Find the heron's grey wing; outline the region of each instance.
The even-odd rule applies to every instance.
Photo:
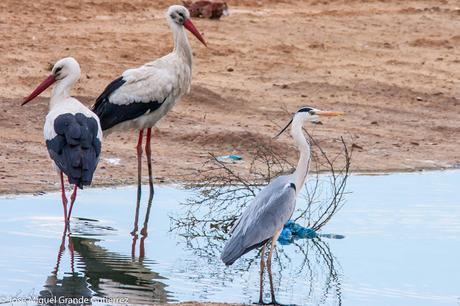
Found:
[[[249,216],[253,216],[253,211],[265,203],[267,203],[273,195],[273,191],[277,190],[281,190],[283,186],[291,181],[291,175],[283,175],[275,178],[256,195],[256,196],[244,211],[232,227],[229,233],[232,234],[241,222],[248,218]]]
[[[255,248],[259,247],[269,240],[289,219],[294,211],[296,195],[294,184],[286,180],[282,179],[268,185],[254,200],[254,201],[242,215],[233,231],[232,235],[226,244],[222,253],[221,258],[226,265],[230,265],[241,256]]]

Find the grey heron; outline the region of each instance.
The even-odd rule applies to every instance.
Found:
[[[90,185],[99,160],[102,140],[102,131],[98,116],[91,111],[76,99],[70,96],[70,91],[80,76],[80,67],[77,61],[71,56],[58,61],[52,69],[52,73],[23,101],[22,106],[32,100],[54,83],[57,83],[52,92],[49,104],[49,112],[46,117],[44,128],[44,136],[49,154],[59,174],[61,183],[61,195],[66,225],[70,218],[72,210],[77,194],[77,187],[82,189],[86,185]],[[65,194],[63,173],[67,176],[70,184],[74,184],[74,189],[71,198],[70,208],[67,214],[67,199]]]
[[[308,121],[313,122],[317,121],[319,116],[337,116],[343,114],[339,112],[323,111],[309,107],[301,107],[294,115],[288,124],[278,133],[279,137],[292,123],[291,134],[300,152],[300,156],[295,172],[289,175],[283,175],[276,178],[260,191],[236,222],[230,232],[231,236],[225,245],[220,258],[227,266],[231,265],[239,258],[248,252],[256,248],[262,247],[260,267],[260,288],[259,303],[263,305],[263,278],[265,266],[267,267],[269,276],[272,304],[277,304],[274,291],[271,266],[272,254],[279,236],[285,223],[290,219],[295,209],[296,199],[304,184],[308,172],[311,153],[309,142],[302,132],[303,124]],[[271,245],[266,264],[264,260],[266,247],[269,242]]]
[[[147,157],[150,189],[153,193],[151,154],[151,128],[170,111],[183,95],[189,92],[192,75],[192,62],[193,54],[184,28],[188,30],[194,35],[206,46],[205,41],[190,19],[189,11],[183,6],[177,4],[169,7],[165,15],[172,32],[174,41],[174,48],[172,52],[160,58],[136,68],[126,70],[116,79],[109,84],[96,100],[93,110],[100,118],[102,128],[106,135],[115,130],[127,130],[134,129],[139,131],[137,147],[138,171],[138,195],[140,195],[142,146],[143,131],[147,128],[145,150]]]

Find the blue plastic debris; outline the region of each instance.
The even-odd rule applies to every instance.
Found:
[[[239,162],[243,161],[243,157],[239,155],[231,154],[230,155],[226,155],[217,157],[216,159],[221,162],[228,163],[232,163]]]
[[[278,239],[278,240],[282,245],[286,245],[290,244],[293,240],[293,238],[291,230],[288,228],[283,228],[283,229]]]
[[[344,239],[345,237],[344,235],[336,234],[319,234],[318,236],[322,237],[320,238],[338,239]]]
[[[298,224],[291,220],[289,220],[284,226],[284,227],[278,239],[278,240],[282,245],[286,245],[289,244],[298,239],[311,239],[317,237],[318,235],[314,229],[306,227],[304,227]]]

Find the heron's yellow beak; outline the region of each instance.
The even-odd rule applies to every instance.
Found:
[[[345,114],[343,112],[327,111],[317,111],[316,110],[315,115],[331,117],[334,116],[340,116]]]

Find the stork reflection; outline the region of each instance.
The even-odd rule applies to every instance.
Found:
[[[101,246],[102,238],[94,238],[94,230],[100,233],[99,237],[104,237],[104,232],[115,231],[111,228],[99,225],[97,220],[78,219],[75,223],[77,230],[71,233],[66,226],[63,231],[56,259],[56,264],[46,280],[44,287],[40,292],[40,297],[44,301],[49,301],[45,305],[57,305],[59,301],[65,301],[64,305],[82,305],[81,300],[86,305],[91,305],[94,299],[100,299],[117,297],[125,300],[128,305],[139,305],[157,303],[166,303],[171,301],[166,286],[161,280],[165,278],[148,268],[156,263],[144,257],[138,261],[133,261],[131,256],[111,251]],[[85,229],[91,229],[92,233],[84,233]]]
[[[74,247],[67,224],[64,228],[61,238],[61,242],[57,254],[56,264],[51,273],[47,278],[45,282],[44,288],[40,293],[39,300],[44,302],[45,305],[58,305],[62,304],[69,305],[81,305],[83,300],[85,305],[91,305],[91,299],[93,295],[92,291],[90,290],[84,274],[75,271],[75,264]],[[59,272],[65,249],[65,244],[68,239],[68,247],[70,258],[70,271],[64,272],[61,278],[59,276]]]
[[[148,226],[151,208],[154,194],[154,190],[152,186],[150,186],[149,191],[149,196],[146,211],[142,228],[140,232],[141,236],[139,246],[139,260],[142,261],[145,256],[145,249],[144,244],[146,239],[148,235]],[[131,254],[132,259],[135,260],[136,256],[136,248],[137,240],[139,239],[139,235],[137,234],[138,228],[140,206],[141,194],[140,190],[138,187],[136,208],[135,212],[134,225],[133,231],[131,233],[132,237]]]

